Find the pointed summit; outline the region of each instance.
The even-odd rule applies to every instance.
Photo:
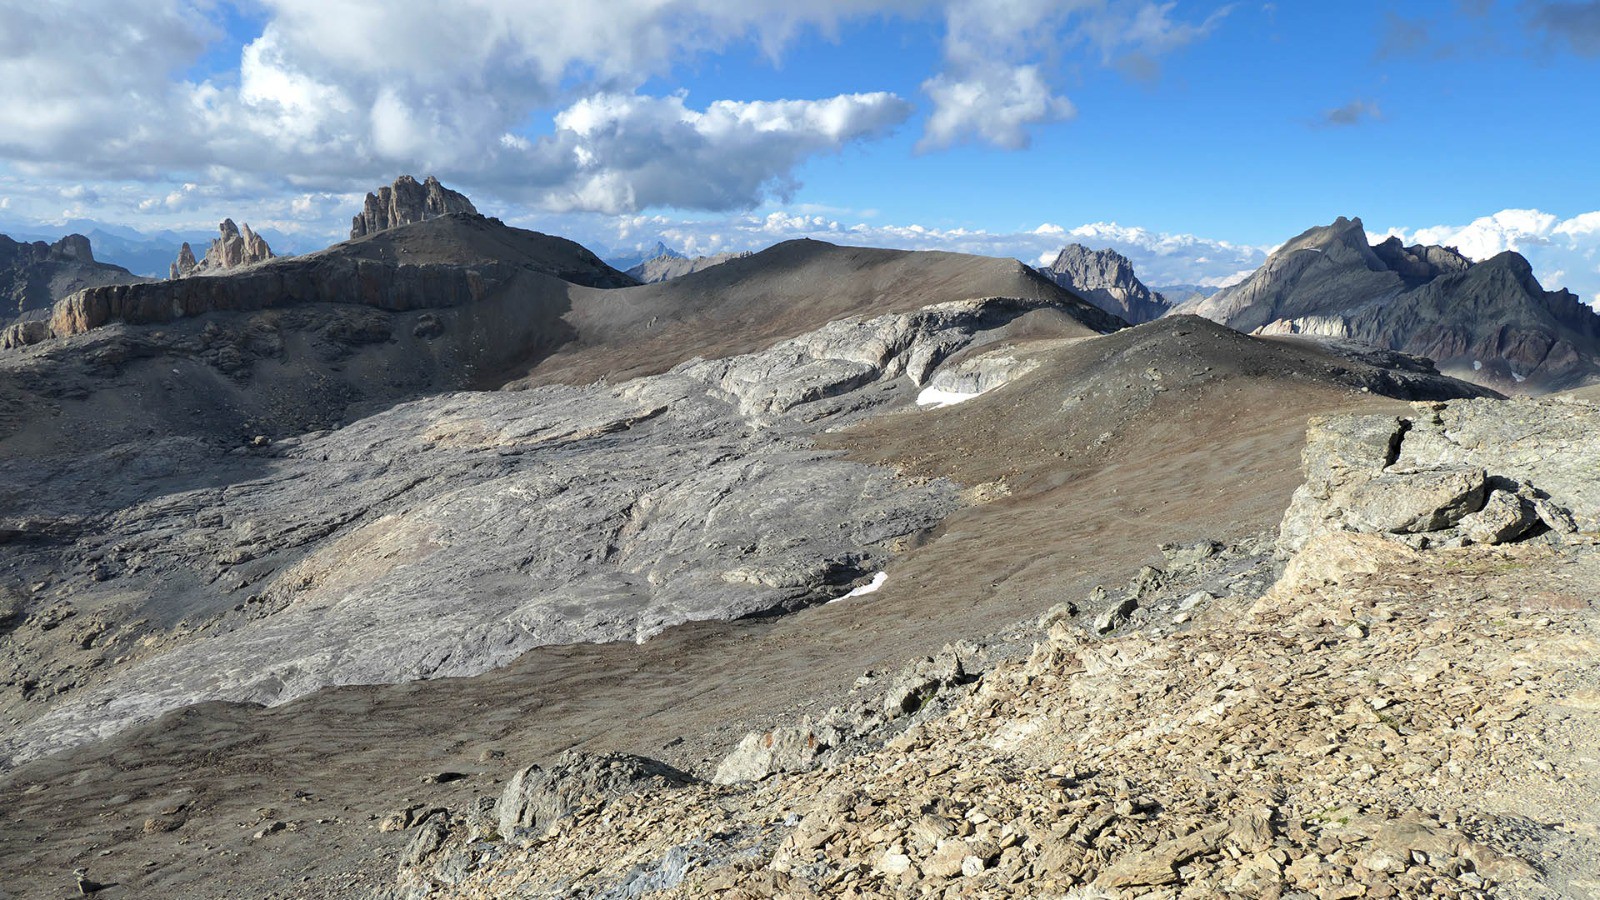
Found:
[[[1112,249],[1092,250],[1082,244],[1072,244],[1064,248],[1049,267],[1041,268],[1041,273],[1063,287],[1073,291],[1098,307],[1120,317],[1133,325],[1157,319],[1170,308],[1170,304],[1159,294],[1152,291],[1137,278],[1130,260]]]
[[[367,194],[362,212],[353,218],[350,237],[354,239],[403,225],[457,213],[478,214],[473,204],[465,195],[444,187],[432,174],[419,184],[411,175],[401,175],[392,185],[380,188],[377,192]]]

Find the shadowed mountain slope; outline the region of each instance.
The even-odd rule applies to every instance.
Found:
[[[1448,373],[1505,391],[1538,393],[1569,387],[1600,377],[1600,315],[1567,291],[1544,291],[1524,257],[1509,251],[1475,264],[1448,247],[1404,246],[1395,238],[1370,246],[1361,220],[1341,218],[1331,225],[1311,229],[1281,246],[1257,272],[1239,284],[1176,307],[1173,312],[1201,315],[1245,332],[1310,335],[1352,340],[1434,359]]]
[[[9,319],[39,316],[56,301],[84,288],[112,284],[129,284],[147,280],[133,274],[123,267],[98,261],[94,257],[89,239],[73,233],[51,244],[40,241],[28,243],[15,241],[0,234],[0,326]]]

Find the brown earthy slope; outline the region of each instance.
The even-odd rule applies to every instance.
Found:
[[[1050,300],[1080,324],[1067,329],[1080,336],[1113,330],[1124,324],[1014,260],[940,252],[844,247],[814,240],[798,240],[669,281],[612,292],[573,290],[573,310],[565,319],[578,337],[546,359],[534,360],[513,388],[555,383],[586,383],[601,378],[613,381],[661,372],[692,357],[719,358],[752,351],[845,317],[903,312],[942,302],[994,296]]]
[[[888,568],[888,582],[871,598],[822,606],[785,618],[677,628],[643,644],[589,645],[535,650],[505,669],[470,679],[326,690],[269,711],[219,703],[194,707],[83,750],[30,763],[0,779],[0,805],[12,814],[0,837],[0,871],[30,873],[20,897],[55,897],[71,868],[101,848],[93,874],[136,893],[237,897],[355,897],[392,878],[395,855],[413,833],[378,831],[378,820],[403,807],[460,804],[473,793],[488,793],[516,767],[571,747],[638,752],[706,773],[748,728],[769,725],[800,704],[825,708],[865,670],[892,668],[954,640],[980,637],[1132,575],[1162,542],[1249,536],[1274,527],[1297,483],[1306,416],[1332,411],[1397,409],[1397,402],[1361,391],[1386,385],[1424,396],[1455,396],[1471,389],[1416,373],[1398,375],[1300,344],[1249,338],[1197,320],[1170,319],[1107,336],[1027,341],[994,350],[1037,358],[1035,371],[961,405],[933,412],[911,409],[835,436],[841,451],[974,485],[976,505],[947,519]],[[420,784],[420,776],[441,770],[471,774],[451,784]],[[291,822],[294,829],[252,838],[271,821]]]

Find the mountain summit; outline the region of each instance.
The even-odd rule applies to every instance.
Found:
[[[1544,291],[1526,258],[1509,251],[1476,263],[1450,247],[1407,245],[1392,237],[1376,245],[1370,245],[1361,219],[1341,217],[1331,224],[1310,229],[1283,244],[1252,276],[1211,296],[1178,305],[1172,312],[1200,315],[1249,333],[1302,334],[1353,340],[1434,359],[1446,372],[1496,388],[1522,391],[1560,390],[1600,374],[1600,316],[1567,290]]]
[[[1139,280],[1129,259],[1112,249],[1092,250],[1082,244],[1071,244],[1062,250],[1051,265],[1040,269],[1041,273],[1063,287],[1075,292],[1096,306],[1133,324],[1147,322],[1164,315],[1171,306],[1163,296],[1151,290]]]
[[[127,284],[145,280],[118,266],[95,260],[89,238],[79,234],[70,234],[54,242],[19,242],[0,234],[0,321],[46,310],[56,301],[82,288],[112,284]]]

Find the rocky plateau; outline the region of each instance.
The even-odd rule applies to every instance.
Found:
[[[1600,420],[1585,321],[1510,256],[1475,264],[1445,248],[1369,245],[1358,220],[1306,233],[1243,284],[1169,309],[1118,254],[1069,247],[1046,273],[1012,260],[793,241],[720,261],[676,259],[624,273],[570,240],[504,225],[434,179],[403,178],[368,195],[347,242],[289,258],[227,221],[211,251],[164,282],[81,286],[0,333],[0,897],[325,898],[936,897],[1161,898],[1583,898],[1600,891],[1600,630]]]

